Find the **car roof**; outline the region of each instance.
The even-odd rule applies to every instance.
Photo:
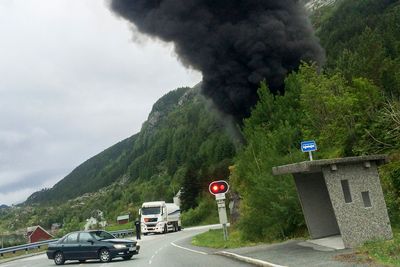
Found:
[[[105,232],[109,233],[107,231],[103,230],[84,230],[80,231],[76,231],[65,234],[68,235],[76,233],[86,233],[101,232]]]

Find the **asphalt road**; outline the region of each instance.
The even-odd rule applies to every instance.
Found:
[[[115,267],[140,266],[161,267],[199,267],[252,266],[244,263],[235,261],[225,257],[214,255],[212,250],[190,246],[190,241],[191,237],[207,230],[213,226],[202,227],[183,229],[183,231],[174,233],[170,233],[163,235],[154,235],[144,236],[140,242],[141,248],[140,253],[136,255],[130,260],[124,261],[117,258],[109,263],[101,263],[98,261],[88,261],[85,263],[80,263],[77,261],[67,261],[64,266],[77,266],[102,267],[106,266]],[[0,264],[1,267],[37,267],[56,266],[52,260],[48,260],[46,255],[40,255]]]

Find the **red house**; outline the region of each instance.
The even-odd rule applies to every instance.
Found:
[[[122,215],[117,217],[117,223],[120,224],[127,224],[129,221],[130,217],[129,213],[128,215]]]
[[[28,227],[27,230],[28,243],[33,243],[54,238],[53,236],[40,226],[38,225],[39,226]]]

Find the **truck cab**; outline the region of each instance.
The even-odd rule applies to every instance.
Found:
[[[180,219],[180,210],[178,206],[174,204],[170,203],[165,203],[165,201],[157,201],[153,202],[146,202],[142,204],[142,208],[140,209],[141,221],[141,230],[144,235],[146,235],[149,233],[166,233],[169,231],[176,231],[180,230],[181,226]]]

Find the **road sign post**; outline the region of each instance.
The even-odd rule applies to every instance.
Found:
[[[227,241],[229,237],[228,236],[227,224],[228,222],[226,209],[225,200],[226,198],[225,193],[229,190],[229,186],[227,182],[222,180],[220,181],[215,181],[209,184],[209,190],[211,194],[215,195],[216,200],[217,204],[220,223],[222,226],[224,236],[224,240]]]
[[[312,152],[317,150],[317,146],[315,141],[313,140],[309,141],[305,141],[301,142],[301,151],[304,152],[308,152],[310,160],[311,161],[313,161],[313,157]]]

